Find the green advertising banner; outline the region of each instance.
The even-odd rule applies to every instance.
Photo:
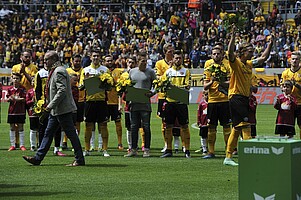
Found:
[[[257,138],[239,142],[239,200],[301,200],[301,141],[299,140],[272,138]]]

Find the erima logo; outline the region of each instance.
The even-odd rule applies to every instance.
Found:
[[[253,193],[254,195],[254,199],[257,200],[275,200],[275,194],[269,196],[265,198],[255,193]]]
[[[270,147],[272,148],[272,152],[277,155],[279,155],[283,153],[284,149],[284,147],[282,147],[278,149],[274,147]]]
[[[254,147],[245,147],[244,149],[244,153],[247,154],[263,154],[267,155],[270,154],[270,150],[269,148],[265,148],[253,146]],[[283,153],[284,151],[284,147],[281,147],[277,149],[278,148],[272,147],[271,148],[272,153],[277,154],[275,155],[279,155]]]
[[[269,148],[259,148],[254,146],[252,147],[245,147],[244,149],[244,153],[247,154],[270,154]]]
[[[301,152],[301,147],[297,147],[292,149],[292,153],[293,155],[296,154],[300,154]]]

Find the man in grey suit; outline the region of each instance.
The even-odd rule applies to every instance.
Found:
[[[22,156],[25,160],[33,165],[39,165],[46,155],[49,149],[53,139],[54,134],[60,126],[64,130],[68,138],[69,138],[74,149],[75,158],[74,162],[66,166],[76,166],[85,165],[85,161],[83,155],[82,148],[78,137],[76,132],[72,118],[72,112],[76,111],[76,106],[74,101],[72,95],[69,76],[67,72],[64,67],[60,63],[58,54],[54,51],[48,51],[45,55],[44,60],[46,65],[49,72],[49,76],[46,85],[45,95],[47,100],[48,100],[48,104],[46,108],[46,112],[49,112],[49,116],[48,123],[42,142],[35,156],[34,157]]]

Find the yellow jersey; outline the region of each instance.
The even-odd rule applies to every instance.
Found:
[[[213,59],[208,60],[205,62],[204,69],[204,80],[206,81],[210,81],[212,76],[212,72],[209,70],[214,66],[219,66],[221,70],[227,74],[225,78],[228,80],[228,79],[230,76],[230,67],[229,62],[228,60],[224,58],[222,61],[222,64],[216,64]],[[218,81],[214,81],[210,87],[208,91],[208,103],[212,103],[225,102],[229,101],[227,95],[219,91],[219,83]]]
[[[182,88],[191,86],[191,74],[189,70],[182,65],[178,67],[174,66],[170,67],[172,68],[167,69],[163,76],[170,79],[172,85]],[[167,97],[166,96],[166,100],[169,102],[176,102],[178,101]]]
[[[72,74],[77,74],[77,75],[79,79],[79,81],[80,83],[81,73],[83,69],[84,68],[81,68],[77,71],[76,71],[71,67],[67,68],[66,70],[70,76]],[[85,91],[83,90],[79,90],[79,97],[78,102],[84,102],[85,100]],[[78,82],[77,87],[79,84]]]
[[[116,90],[116,87],[112,87],[112,90],[108,91],[107,92],[107,100],[108,98],[107,103],[109,105],[118,105],[119,102],[118,101],[119,98]],[[113,78],[115,86],[117,82],[121,75],[122,74],[126,71],[125,70],[124,68],[116,68],[111,71],[111,75]]]
[[[157,61],[155,65],[155,71],[158,79],[159,78],[162,76],[163,76],[167,69],[169,69],[169,65],[166,61],[165,59],[160,59],[162,60]],[[158,93],[158,99],[165,99],[165,94],[163,93]]]
[[[247,60],[246,64],[242,63],[240,59],[236,58],[234,62],[230,62],[231,72],[231,74],[229,88],[228,92],[229,100],[233,95],[237,94],[238,95],[242,95],[248,97],[250,96],[250,91],[252,79],[252,72],[253,64],[252,60]]]
[[[81,72],[80,81],[79,85],[84,85],[84,83],[85,75],[89,74],[90,78],[92,76],[97,76],[101,73],[110,73],[108,68],[102,65],[96,66],[92,63],[91,64],[91,65],[87,67],[84,68]],[[106,99],[106,92],[104,91],[102,91],[95,94],[91,95],[86,94],[86,101],[105,101]],[[99,87],[97,86],[96,86],[94,87]]]
[[[296,72],[292,72],[290,68],[287,69],[282,72],[281,80],[281,84],[282,83],[287,80],[291,80],[297,82],[295,83],[301,84],[301,68],[299,68]],[[296,98],[297,100],[298,105],[301,105],[301,92],[297,87],[293,86],[292,93]]]
[[[28,90],[32,88],[33,88],[33,87],[30,81],[28,81],[25,75],[20,72],[21,68],[21,62],[20,64],[14,65],[12,68],[12,73],[19,73],[23,76],[22,77],[20,82],[23,87],[25,87],[26,90]],[[26,67],[25,68],[26,73],[30,75],[28,76],[34,77],[35,77],[35,76],[38,71],[38,67],[32,63]]]

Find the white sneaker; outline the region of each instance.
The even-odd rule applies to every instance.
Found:
[[[164,146],[162,150],[160,151],[163,153],[167,150],[167,146]]]
[[[83,156],[90,156],[91,154],[91,152],[89,151],[84,151],[83,154]]]
[[[234,159],[229,158],[225,158],[223,164],[225,165],[234,166],[238,166],[239,164],[234,161],[232,160]]]
[[[110,157],[110,154],[106,151],[108,150],[103,150],[103,156],[106,157]]]
[[[150,157],[150,151],[149,150],[145,150],[143,154],[143,157]]]
[[[134,157],[138,155],[136,150],[132,150],[128,151],[128,154],[124,155],[124,157]]]

